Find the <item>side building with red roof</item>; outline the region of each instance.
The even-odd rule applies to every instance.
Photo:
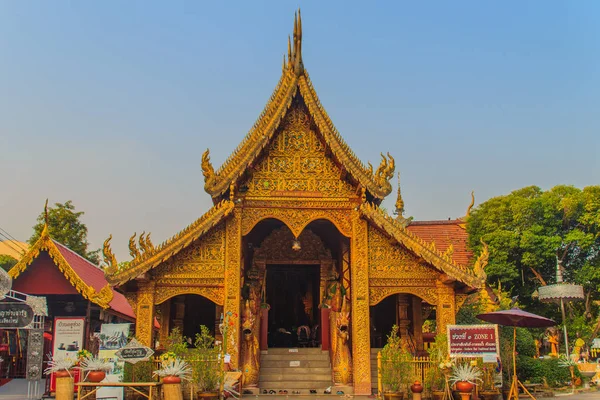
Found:
[[[13,280],[12,289],[29,295],[44,296],[47,302],[48,312],[44,329],[45,345],[45,355],[53,349],[52,341],[55,318],[60,317],[72,318],[79,317],[84,319],[84,341],[77,348],[93,350],[94,345],[92,339],[95,332],[99,332],[102,323],[135,323],[135,314],[124,295],[112,289],[106,280],[102,269],[60,243],[52,239],[46,225],[38,240],[8,272]],[[26,367],[25,362],[26,354],[24,332],[14,331],[5,331],[0,337],[2,341],[22,341],[22,345],[11,350],[12,346],[5,346],[5,353],[0,354],[4,359],[4,368],[11,377],[18,378],[25,376]],[[11,339],[8,335],[17,335]]]

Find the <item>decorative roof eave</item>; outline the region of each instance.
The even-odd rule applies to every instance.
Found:
[[[98,292],[92,287],[86,284],[82,278],[77,274],[63,256],[49,234],[47,225],[45,225],[38,240],[21,259],[18,263],[11,268],[8,273],[13,280],[23,273],[27,268],[39,255],[41,251],[47,251],[55,264],[69,282],[84,298],[105,309],[109,308],[109,304],[113,298],[113,292],[108,284]]]
[[[460,265],[453,261],[450,255],[439,252],[435,247],[435,243],[428,244],[423,240],[409,231],[401,224],[378,207],[369,203],[363,203],[360,208],[362,215],[367,219],[376,225],[400,244],[406,247],[422,258],[440,271],[474,289],[479,289],[483,287],[485,283],[486,275],[483,269],[485,265],[480,268],[472,269],[466,266]]]
[[[154,268],[187,247],[194,241],[198,239],[219,223],[232,212],[235,206],[234,202],[230,200],[223,200],[183,230],[178,233],[158,246],[148,250],[134,259],[124,268],[118,269],[116,261],[108,261],[109,267],[105,269],[106,278],[109,283],[114,286],[122,285],[127,282]],[[107,253],[112,254],[112,253],[105,243],[105,257]]]

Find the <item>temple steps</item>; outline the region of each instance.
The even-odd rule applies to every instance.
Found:
[[[324,390],[333,385],[330,357],[328,351],[323,351],[319,348],[300,348],[296,349],[276,348],[261,352],[261,364],[259,384],[259,393],[262,394],[264,390],[275,390],[279,395],[279,390],[287,390],[289,395],[293,395],[292,391],[299,391],[301,395],[323,395]],[[339,390],[343,390],[345,394],[353,394],[353,388],[348,386],[340,387],[332,387],[333,396]],[[317,394],[311,394],[309,390],[316,390]]]

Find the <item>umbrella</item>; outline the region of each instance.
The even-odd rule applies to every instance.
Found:
[[[531,398],[535,400],[535,398],[524,386],[518,379],[516,372],[516,327],[535,328],[548,327],[556,325],[555,321],[544,317],[521,310],[517,308],[476,315],[478,318],[484,321],[506,326],[513,326],[513,377],[509,394],[508,399],[519,399],[518,388],[519,384],[523,389]]]

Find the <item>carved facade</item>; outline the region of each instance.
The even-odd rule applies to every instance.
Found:
[[[347,384],[351,379],[356,394],[371,394],[370,341],[372,308],[391,295],[403,294],[414,300],[412,314],[420,313],[421,302],[435,307],[438,331],[453,322],[464,295],[479,288],[485,280],[484,266],[477,271],[454,260],[451,252],[438,250],[436,246],[410,232],[403,218],[394,219],[378,207],[392,189],[389,181],[394,174],[394,158],[384,155],[378,169],[362,164],[341,137],[321,105],[303,65],[301,53],[301,22],[295,22],[294,46],[290,49],[280,81],[264,111],[241,144],[217,171],[211,165],[208,151],[201,157],[206,190],[217,204],[203,216],[164,244],[155,247],[145,241],[143,252],[132,250],[133,260],[125,267],[118,267],[113,257],[107,257],[107,279],[127,294],[137,313],[136,333],[140,342],[152,345],[155,310],[160,310],[161,324],[169,324],[168,302],[180,294],[197,294],[212,301],[227,321],[223,339],[233,367],[246,366],[248,382],[257,382],[256,339],[261,335],[259,318],[264,304],[265,272],[269,265],[320,265],[318,305],[331,304],[329,287],[343,294],[348,314],[333,312],[336,326],[326,330],[334,353],[336,346],[346,346],[346,350],[334,354],[336,380]],[[166,336],[169,328],[162,327],[159,335]],[[345,331],[339,329],[346,318]],[[112,255],[107,244],[107,255]]]

